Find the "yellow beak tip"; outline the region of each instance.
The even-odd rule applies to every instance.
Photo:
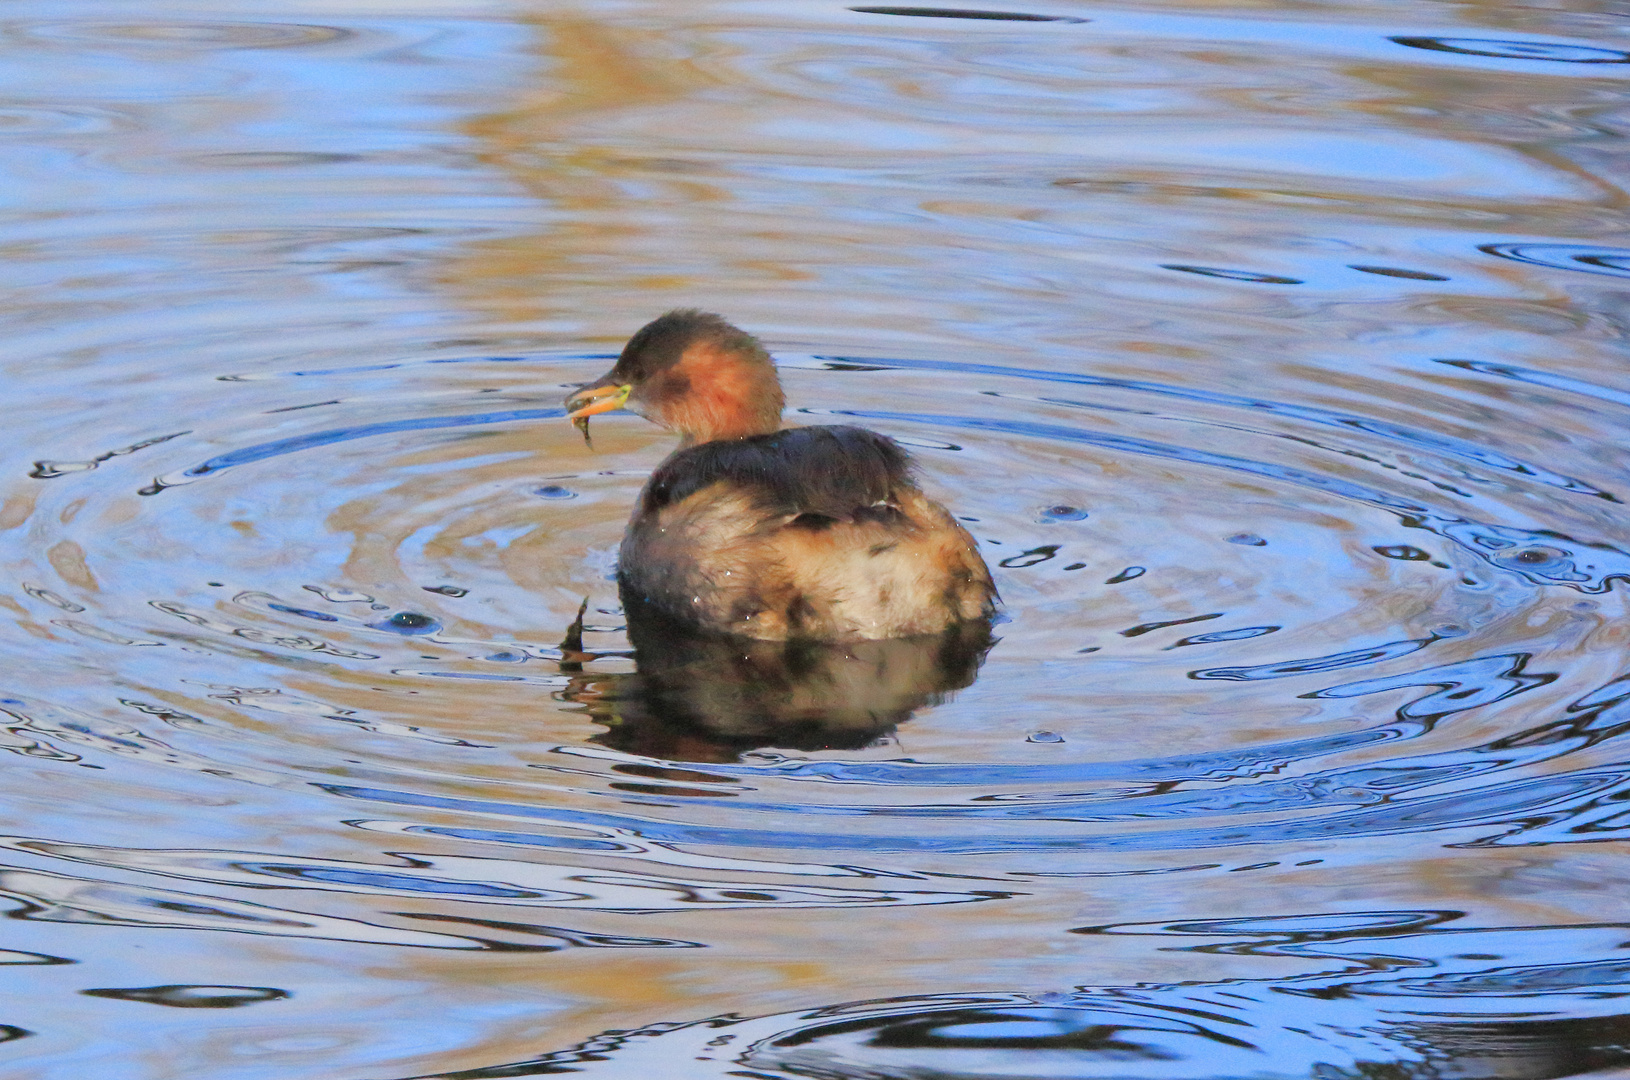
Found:
[[[569,398],[566,404],[568,411],[567,418],[576,421],[595,415],[615,410],[623,407],[632,389],[630,385],[600,387]]]

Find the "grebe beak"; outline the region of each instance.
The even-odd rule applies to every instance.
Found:
[[[623,408],[632,390],[632,385],[595,385],[576,393],[567,400],[568,418],[576,422],[584,421],[589,416]]]

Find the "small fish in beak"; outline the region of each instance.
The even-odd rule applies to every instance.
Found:
[[[573,394],[566,402],[568,417],[583,435],[587,446],[592,450],[592,442],[589,431],[589,417],[596,414],[623,408],[632,390],[632,385],[602,384],[588,387]]]

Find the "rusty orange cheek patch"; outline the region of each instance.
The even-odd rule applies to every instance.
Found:
[[[675,428],[718,437],[756,429],[759,418],[751,400],[754,376],[747,366],[723,349],[707,343],[693,345],[686,350],[672,370],[672,374],[688,382],[688,392],[670,410],[670,418]]]

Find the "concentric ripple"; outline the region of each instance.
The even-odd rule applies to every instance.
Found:
[[[1079,932],[1208,942],[1167,947],[1315,959],[1328,969],[1279,986],[1247,980],[1168,987],[1087,985],[1028,992],[963,992],[847,1002],[777,1014],[733,1015],[613,1031],[538,1056],[445,1075],[471,1080],[564,1073],[606,1077],[658,1072],[684,1080],[747,1073],[757,1077],[968,1075],[990,1076],[1259,1077],[1362,1075],[1379,1060],[1398,1076],[1435,1076],[1491,1054],[1522,1063],[1525,1075],[1548,1078],[1622,1068],[1630,1062],[1621,1037],[1628,1020],[1617,1002],[1630,969],[1623,963],[1503,963],[1485,948],[1506,949],[1509,933],[1459,925],[1463,911],[1335,911],[1254,919],[1081,928]],[[1521,934],[1530,950],[1568,955],[1625,929],[1620,925],[1524,927]],[[1471,986],[1506,1007],[1485,1017],[1455,1010]],[[1374,1019],[1374,1002],[1386,1001],[1386,1019]]]
[[[1630,63],[1630,52],[1571,44],[1467,38],[1397,36],[1393,41],[1410,47],[1468,55],[1574,63]]]
[[[1480,250],[1492,255],[1534,265],[1630,278],[1630,249],[1577,244],[1533,243],[1495,243],[1480,246]]]
[[[320,854],[278,843],[84,842],[49,822],[1,841],[21,862],[0,872],[19,917],[451,951],[712,950],[722,943],[679,924],[657,934],[615,924],[632,916],[979,908],[1035,903],[1074,882],[1160,874],[1176,880],[1319,866],[1343,848],[1559,848],[1617,839],[1630,767],[1613,749],[1630,689],[1614,648],[1630,555],[1612,541],[1623,502],[1604,473],[1361,411],[1133,378],[962,361],[783,351],[779,359],[803,422],[860,421],[901,436],[990,553],[1007,607],[999,635],[952,660],[942,644],[799,654],[630,655],[610,570],[620,524],[664,438],[635,418],[601,418],[591,451],[550,404],[606,362],[586,351],[297,369],[302,409],[200,410],[186,428],[12,474],[33,505],[23,602],[43,637],[42,666],[94,664],[121,687],[113,700],[12,682],[6,748],[37,762],[217,778],[318,806],[366,843],[351,854]],[[976,1046],[1081,1070],[1099,1059],[1207,1062],[1220,1030],[1189,1020],[1194,990],[1138,1005],[1075,989],[1058,1002],[960,995],[827,1023],[808,1013],[763,1015],[730,1054],[703,1056],[698,1073],[863,1069],[885,1045],[921,1066]],[[1263,1007],[1235,1051],[1282,1061],[1329,1050],[1322,1038],[1296,1050]],[[525,1063],[639,1061],[621,1034]],[[376,404],[354,387],[408,369],[431,384]],[[231,380],[213,393],[280,401],[285,379]],[[1415,1027],[1341,1051],[1409,1056]],[[1206,717],[1290,714],[1295,725],[1219,725]],[[167,1003],[159,984],[102,998]],[[1444,1046],[1478,1036],[1445,1013]],[[1505,369],[1458,365],[1465,379],[1503,381]],[[914,412],[828,404],[910,399]],[[1034,698],[1073,702],[1037,721]],[[1485,986],[1487,965],[1443,986]],[[1386,992],[1379,985],[1342,991],[1362,1003]],[[1351,1009],[1309,1022],[1341,1029]]]
[[[606,1077],[1559,1077],[1624,1068],[1630,773],[1630,389],[1616,164],[1623,54],[1600,14],[1421,7],[1401,26],[1377,8],[615,6],[139,13],[94,2],[75,12],[17,9],[0,40],[14,77],[0,111],[8,413],[0,459],[0,766],[1,961],[19,987],[0,1016],[0,1073],[57,1078]],[[615,559],[631,506],[674,438],[628,413],[595,417],[591,447],[563,417],[562,400],[605,369],[640,322],[683,305],[717,309],[762,336],[778,362],[793,424],[860,424],[893,436],[981,547],[1004,600],[998,621],[923,639],[795,647],[650,634],[620,606]]]

